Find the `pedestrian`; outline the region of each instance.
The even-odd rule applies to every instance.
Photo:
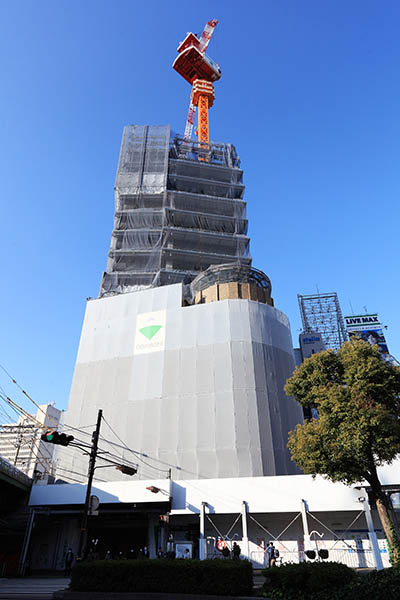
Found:
[[[112,559],[112,555],[110,550],[107,550],[105,556],[105,560],[110,560]]]
[[[273,543],[274,542],[270,542],[267,549],[268,557],[268,566],[270,567],[275,566],[276,561],[275,552],[275,547]]]
[[[234,559],[238,560],[240,556],[241,550],[240,546],[235,542],[233,544],[232,551],[233,559]]]
[[[74,558],[74,554],[71,548],[69,548],[66,554],[65,559],[65,568],[64,573],[65,577],[69,577],[71,573],[72,566]]]
[[[144,546],[143,551],[143,557],[147,559],[150,558],[150,554],[148,549],[147,546]]]
[[[162,547],[159,547],[157,554],[157,558],[160,558],[158,559],[164,558],[164,553]]]

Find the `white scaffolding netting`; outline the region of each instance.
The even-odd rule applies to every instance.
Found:
[[[195,143],[186,146],[182,153],[182,139],[172,134],[169,126],[132,126],[124,128],[115,189],[115,215],[107,269],[102,281],[101,295],[119,293],[178,282],[188,283],[198,274],[214,264],[236,263],[251,264],[247,231],[246,205],[243,199],[242,173],[239,159],[233,145],[211,143],[206,154],[203,146]]]

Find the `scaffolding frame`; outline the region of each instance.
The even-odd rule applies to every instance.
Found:
[[[320,293],[312,295],[304,295],[298,294],[298,301],[302,320],[303,330],[306,333],[319,333],[325,345],[326,349],[338,350],[348,338],[340,305],[337,293],[334,292],[330,293]]]
[[[204,146],[194,141],[189,142],[171,131],[170,126],[144,126],[132,125],[124,128],[115,187],[115,215],[107,266],[101,282],[100,297],[180,282],[187,284],[210,266],[231,263],[252,266],[247,233],[248,225],[240,159],[233,144],[210,142],[207,148],[207,161],[204,155]]]

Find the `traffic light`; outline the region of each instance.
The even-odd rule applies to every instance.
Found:
[[[65,434],[66,433],[60,433],[56,431],[48,431],[41,435],[41,440],[45,441],[45,442],[58,445],[67,446],[74,440],[74,436]]]
[[[124,465],[119,465],[115,467],[115,468],[125,474],[132,476],[136,474],[138,469]]]

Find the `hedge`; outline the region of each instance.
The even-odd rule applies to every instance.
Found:
[[[299,565],[287,565],[269,569],[270,575],[267,579],[268,583],[264,590],[268,589],[267,596],[273,600],[365,600],[369,598],[383,599],[390,598],[396,599],[400,597],[400,570],[396,568],[390,568],[379,571],[373,571],[369,573],[354,574],[350,577],[347,572],[344,578],[340,577],[340,569],[335,568],[345,566],[334,563],[302,563],[310,566],[309,573],[315,575],[315,583],[312,587],[320,587],[320,589],[311,589],[311,582],[305,583],[307,578],[302,579],[300,573],[305,573]],[[283,578],[286,588],[279,575],[273,575],[272,571],[284,573],[283,568],[293,567],[291,576],[288,568]],[[331,565],[336,565],[328,574],[325,568]],[[326,586],[322,581],[326,575]],[[295,589],[295,584],[300,584],[299,588]],[[341,572],[345,574],[346,570]]]
[[[331,562],[324,563],[320,562],[311,563],[309,562],[303,562],[298,564],[285,564],[278,567],[269,568],[261,571],[265,578],[265,582],[263,588],[264,592],[273,599],[285,598],[287,600],[313,597],[318,592],[340,588],[344,585],[349,584],[355,580],[356,576],[355,572],[345,565],[339,563]]]
[[[198,560],[155,560],[124,560],[120,561],[110,560],[79,563],[72,569],[70,589],[77,591],[127,592],[159,592],[237,596],[244,595],[252,595],[253,577],[252,566],[248,561]]]
[[[380,599],[387,599],[389,598],[396,599],[400,597],[400,572],[392,568],[388,568],[381,571],[376,571],[366,574],[359,574],[353,582],[335,590],[325,591],[308,598],[307,600],[365,600],[369,598]]]

